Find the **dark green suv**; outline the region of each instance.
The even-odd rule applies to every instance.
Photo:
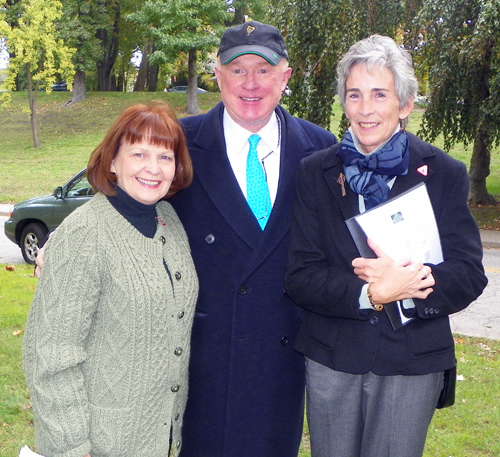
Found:
[[[49,230],[59,225],[65,217],[75,209],[89,200],[95,193],[85,177],[86,169],[83,169],[63,186],[55,189],[53,194],[31,198],[15,205],[10,217],[5,223],[4,227],[6,236],[20,247],[24,258],[27,263],[34,264],[35,255]]]

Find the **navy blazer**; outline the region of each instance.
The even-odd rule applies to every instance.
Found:
[[[281,160],[279,186],[274,206],[266,228],[262,231],[251,211],[233,173],[227,156],[223,130],[223,107],[222,102],[206,114],[181,119],[194,167],[194,182],[171,201],[187,231],[200,283],[200,289],[192,336],[188,400],[183,427],[183,440],[181,453],[182,457],[296,457],[300,441],[303,421],[304,359],[293,347],[300,320],[300,311],[284,293],[284,273],[292,213],[295,172],[301,159],[315,151],[328,147],[337,141],[332,134],[310,123],[293,117],[280,107],[275,110],[282,124]]]
[[[482,248],[478,228],[467,206],[469,183],[465,165],[413,135],[408,133],[410,141],[410,161],[408,175],[398,176],[388,197],[391,198],[425,181],[436,218],[445,262],[431,267],[436,283],[427,299],[415,299],[414,320],[399,330],[394,331],[385,312],[359,309],[359,298],[362,286],[367,283],[355,276],[351,261],[360,256],[345,223],[346,219],[359,214],[358,195],[345,183],[346,196],[342,196],[341,187],[337,181],[344,166],[336,155],[339,144],[302,160],[297,176],[297,193],[286,278],[287,291],[297,304],[306,310],[296,343],[296,348],[308,357],[335,370],[356,374],[366,373],[370,370],[378,375],[417,375],[440,371],[454,365],[454,343],[447,316],[463,309],[480,295],[487,283],[482,264]]]

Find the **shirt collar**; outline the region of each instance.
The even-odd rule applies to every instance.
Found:
[[[224,133],[227,145],[231,143],[231,154],[234,151],[241,151],[248,152],[248,139],[253,133],[244,128],[235,122],[228,113],[226,109],[224,109],[223,119],[224,129]],[[260,129],[257,133],[261,138],[258,147],[260,151],[264,151],[267,155],[271,152],[278,152],[279,138],[279,127],[276,115],[272,115],[266,125]]]

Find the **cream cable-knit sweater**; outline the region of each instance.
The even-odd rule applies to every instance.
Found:
[[[187,396],[191,329],[198,289],[198,282],[186,234],[172,207],[166,202],[157,203],[157,213],[167,225],[158,224],[157,233],[152,239],[145,237],[114,209],[105,196],[97,194],[93,199],[69,215],[52,236],[46,252],[46,260],[29,313],[25,329],[23,353],[25,375],[33,406],[37,451],[47,457],[82,457],[90,452],[92,457],[167,457],[171,427],[173,447],[177,456],[181,446],[181,429]]]

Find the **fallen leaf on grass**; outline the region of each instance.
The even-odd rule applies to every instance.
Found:
[[[14,337],[15,336],[18,336],[22,334],[23,332],[23,330],[17,330],[13,332]]]
[[[457,375],[457,381],[464,381],[465,379],[466,378],[462,375]]]
[[[4,268],[8,271],[15,271],[15,267],[11,265],[8,265]]]

